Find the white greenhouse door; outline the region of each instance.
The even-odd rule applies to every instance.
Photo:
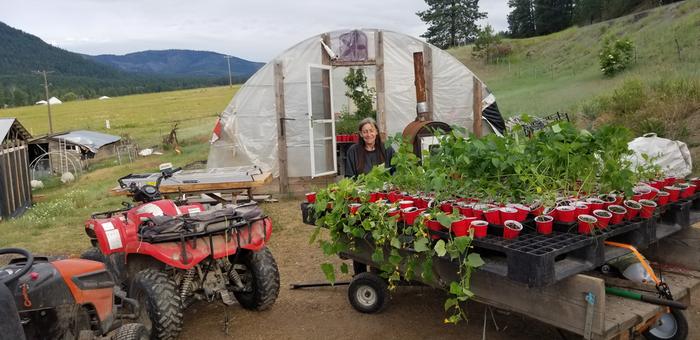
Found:
[[[309,65],[307,77],[310,148],[310,155],[312,178],[327,175],[333,174],[337,172],[336,153],[335,124],[333,114],[331,76],[331,67],[324,65]]]

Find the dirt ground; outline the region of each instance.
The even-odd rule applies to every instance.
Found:
[[[481,339],[484,331],[486,339],[562,339],[556,329],[550,326],[519,315],[496,311],[489,313],[487,322],[484,328],[485,306],[471,301],[468,307],[470,319],[455,326],[443,323],[445,293],[431,288],[419,287],[399,287],[393,294],[388,306],[382,313],[370,315],[359,313],[352,308],[347,299],[347,286],[343,286],[290,290],[291,283],[325,282],[324,276],[319,265],[328,261],[340,263],[337,259],[325,257],[316,245],[310,245],[308,241],[313,228],[302,224],[298,201],[290,201],[264,205],[265,211],[272,216],[276,227],[269,246],[275,257],[280,270],[281,284],[279,298],[270,310],[262,312],[247,311],[238,306],[225,307],[220,303],[197,303],[186,312],[184,329],[181,335],[182,339],[393,339]],[[691,325],[689,339],[700,339],[700,292],[694,292],[691,308],[685,312]],[[577,338],[568,333],[566,339]],[[339,281],[350,278],[340,276]]]

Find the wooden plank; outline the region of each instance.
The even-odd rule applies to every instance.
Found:
[[[283,66],[281,61],[277,61],[274,65],[275,96],[276,100],[276,110],[278,126],[278,136],[277,140],[278,144],[278,164],[280,180],[279,192],[285,194],[289,192],[288,176],[287,147],[285,127],[286,123],[286,116],[284,94],[284,85]]]
[[[29,151],[28,143],[25,142],[25,146],[23,158],[24,165],[23,166],[26,172],[26,181],[27,179],[26,187],[28,194],[29,204],[31,205],[33,201],[33,197],[31,185],[31,176],[29,166],[28,149]]]
[[[343,67],[362,66],[372,66],[376,65],[376,61],[374,60],[358,61],[350,61],[332,60],[331,62],[330,60],[330,65],[336,67]]]
[[[423,64],[425,83],[425,90],[426,100],[428,111],[426,119],[430,121],[434,120],[433,115],[434,110],[433,103],[433,72],[432,53],[432,49],[429,44],[423,43]]]
[[[424,75],[423,58],[423,52],[413,52],[414,74],[414,82],[416,97],[417,106],[416,112],[416,116],[418,120],[426,120],[427,112],[422,112],[418,108],[422,105],[427,105],[426,100],[425,79]]]
[[[13,169],[13,162],[12,153],[6,153],[7,167],[7,172],[8,176],[6,178],[9,180],[6,184],[8,190],[10,194],[10,215],[14,214],[15,210],[17,209],[16,202],[15,181],[15,175]]]
[[[385,86],[384,63],[383,34],[382,30],[375,33],[375,52],[376,56],[375,79],[376,92],[377,100],[376,104],[377,120],[380,136],[385,140],[387,136],[385,105]]]
[[[4,145],[0,142],[0,195],[3,195],[0,198],[0,218],[9,216],[10,213],[9,208],[9,194],[7,189],[6,182],[7,173],[5,169],[5,157],[2,152],[4,149]]]
[[[480,80],[474,76],[473,79],[473,132],[477,138],[482,136],[482,98],[482,85]]]

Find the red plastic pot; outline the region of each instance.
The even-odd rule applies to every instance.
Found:
[[[387,199],[392,203],[396,202],[400,200],[402,195],[401,194],[399,191],[392,191],[387,194]]]
[[[369,198],[369,202],[373,202],[372,203],[379,201],[381,198],[381,197],[380,193],[376,192],[371,192]]]
[[[542,215],[546,215],[550,216],[554,218],[554,220],[557,220],[556,212],[557,214],[557,212],[555,208],[551,207],[547,207],[543,210]]]
[[[671,186],[676,183],[676,178],[674,177],[668,177],[664,179],[664,186]]]
[[[699,188],[700,186],[700,177],[694,177],[689,180],[692,184],[696,185],[696,191],[698,186]]]
[[[516,208],[512,207],[503,207],[498,209],[498,214],[499,212],[500,218],[499,223],[491,223],[494,224],[502,224],[504,221],[509,220],[515,220],[517,221],[518,214],[518,210]],[[487,221],[492,222],[488,219],[487,217]]]
[[[393,208],[392,208],[387,211],[387,215],[390,217],[396,217],[398,222],[399,221],[401,220],[401,214],[400,216],[401,211],[399,208],[395,207]]]
[[[508,204],[507,207],[515,208],[517,211],[515,220],[519,222],[522,222],[526,220],[530,212],[530,208],[529,207],[522,204]]]
[[[456,221],[452,222],[451,227],[452,233],[457,237],[465,236],[468,234],[469,226],[471,221],[464,218],[461,218]]]
[[[553,223],[554,219],[552,216],[545,215],[541,215],[536,217],[535,216],[536,229],[538,233],[546,235],[551,234],[552,232]]]
[[[593,216],[597,218],[599,228],[604,229],[609,225],[611,220],[613,216],[613,214],[606,210],[598,209],[593,211]]]
[[[487,233],[488,226],[488,222],[483,220],[473,220],[470,224],[470,228],[472,237],[477,238],[481,238],[486,237]]]
[[[641,210],[642,206],[640,205],[638,201],[630,200],[624,200],[624,205],[627,210],[627,215],[625,216],[627,220],[632,220],[638,215]]]
[[[306,193],[305,196],[308,203],[315,203],[316,201],[316,192],[308,192],[310,193]]]
[[[486,221],[493,225],[500,225],[501,223],[501,209],[504,209],[502,208],[490,208],[484,212],[484,217]]]
[[[348,207],[351,215],[352,214],[356,214],[361,206],[361,204],[359,203],[352,203],[348,205]]]
[[[441,203],[440,206],[441,211],[448,213],[452,213],[453,211],[453,202],[451,201],[445,201]]]
[[[605,202],[603,200],[596,198],[590,198],[586,200],[586,203],[591,211],[599,210],[604,209]]]
[[[424,221],[424,223],[429,230],[436,231],[443,231],[443,226],[436,220],[428,219]],[[441,237],[438,235],[431,235],[431,239],[438,239]]]
[[[624,219],[627,214],[627,209],[624,207],[620,205],[612,205],[608,207],[608,211],[612,212],[612,217],[609,223],[609,224],[613,225],[620,224]]]
[[[575,221],[575,216],[576,208],[571,206],[566,205],[568,206],[560,206],[556,208],[556,217],[557,221],[564,223],[570,223]]]
[[[417,218],[425,209],[421,209],[414,207],[410,207],[402,209],[401,210],[401,215],[403,220],[405,224],[410,225],[414,224],[414,223]]]
[[[578,217],[580,215],[589,215],[591,211],[591,210],[587,204],[578,202],[580,203],[576,203],[575,208],[576,208],[575,213],[576,217]]]
[[[535,216],[539,216],[542,215],[545,208],[543,204],[540,202],[535,202],[537,203],[533,203],[530,207],[529,206],[531,214]]]
[[[523,228],[522,224],[520,222],[513,220],[507,220],[504,222],[503,235],[504,239],[514,239],[518,237],[520,232]]]
[[[471,204],[460,204],[456,207],[459,209],[460,214],[466,217],[474,217],[473,205]]]
[[[674,202],[678,201],[680,195],[681,189],[677,187],[673,186],[666,186],[665,185],[664,190],[670,194],[669,198],[669,202]]]
[[[484,204],[475,204],[473,207],[473,214],[477,219],[478,220],[483,220],[484,218],[484,211],[490,208],[488,205]]]
[[[638,203],[640,203],[642,207],[640,212],[640,216],[645,219],[647,219],[652,218],[654,210],[656,209],[657,205],[657,203],[651,200],[642,200]]]
[[[414,205],[414,202],[411,200],[403,200],[399,201],[399,207],[400,209],[404,209],[415,206]]]
[[[598,196],[604,203],[603,209],[607,209],[608,206],[615,204],[616,198],[616,196],[608,194],[603,194]]]
[[[591,234],[595,227],[595,226],[598,222],[597,218],[591,215],[585,214],[583,214],[578,216],[578,233],[581,234]]]
[[[669,202],[670,194],[669,192],[663,191],[659,191],[659,192],[656,198],[657,205],[661,206],[665,205]]]

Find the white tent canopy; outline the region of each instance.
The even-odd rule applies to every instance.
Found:
[[[48,102],[52,105],[62,104],[62,101],[55,97],[51,97]]]
[[[395,32],[373,29],[337,31],[316,35],[290,48],[255,73],[239,90],[222,114],[216,128],[208,160],[208,168],[255,165],[266,171],[271,171],[276,178],[279,174],[278,149],[278,124],[282,121],[286,140],[289,178],[311,176],[324,166],[319,159],[332,153],[334,163],[335,147],[334,131],[327,132],[332,125],[316,120],[318,115],[333,119],[349,101],[344,96],[345,88],[343,78],[350,67],[364,67],[370,87],[382,88],[375,76],[383,77],[384,92],[378,91],[377,107],[380,129],[391,135],[401,132],[416,116],[416,97],[413,52],[428,52],[431,81],[430,88],[433,120],[464,127],[471,132],[473,124],[473,86],[476,76],[460,62],[449,54],[416,38]],[[482,84],[482,108],[495,104],[494,96]],[[330,73],[330,96],[317,95],[318,91],[326,89],[321,83],[324,72]],[[329,72],[322,69],[323,53],[337,58],[330,62]],[[278,119],[277,104],[280,100],[284,101],[284,119]],[[320,113],[318,108],[326,105],[329,96],[332,113]],[[276,96],[275,84],[283,86],[283,98]],[[330,52],[320,43],[325,35],[327,41]],[[281,69],[281,77],[275,75],[275,68]]]

